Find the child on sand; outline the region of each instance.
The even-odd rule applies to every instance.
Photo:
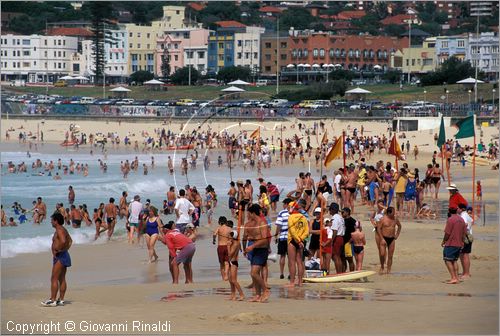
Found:
[[[354,251],[356,266],[356,271],[358,271],[362,270],[364,254],[364,247],[366,244],[365,234],[362,232],[362,228],[359,222],[357,222],[355,227],[355,231],[351,234],[351,241],[354,245]]]
[[[229,266],[228,249],[227,244],[230,237],[229,234],[231,232],[231,228],[227,226],[227,218],[224,216],[220,216],[218,221],[219,227],[214,231],[213,236],[213,242],[214,246],[217,242],[217,253],[220,266],[221,277],[225,281],[229,280],[228,279]]]
[[[228,248],[230,268],[229,266],[229,281],[231,288],[231,295],[229,300],[236,301],[236,290],[238,291],[239,295],[238,301],[242,301],[245,299],[244,294],[240,285],[237,280],[238,266],[238,257],[241,247],[239,243],[237,230],[232,230],[230,234],[231,239],[228,239],[227,248]]]
[[[332,253],[332,246],[333,232],[331,228],[332,223],[330,218],[324,218],[324,225],[323,232],[321,236],[322,240],[321,244],[322,248],[322,263],[324,270],[329,275]]]

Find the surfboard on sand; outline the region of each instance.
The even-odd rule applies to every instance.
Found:
[[[358,280],[362,279],[362,280],[366,281],[369,276],[376,274],[376,272],[372,271],[365,271],[357,271],[330,275],[319,277],[303,278],[303,282],[318,283],[330,283],[347,281]]]

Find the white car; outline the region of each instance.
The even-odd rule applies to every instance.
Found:
[[[117,105],[128,105],[133,104],[135,100],[130,98],[126,98],[128,99],[123,99],[119,101],[116,102]]]
[[[350,106],[349,109],[352,110],[358,110],[362,109],[362,106],[359,104],[354,104]]]

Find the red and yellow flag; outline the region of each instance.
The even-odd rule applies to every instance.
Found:
[[[259,139],[260,137],[260,127],[258,127],[255,131],[250,134],[250,138],[255,139]]]
[[[335,143],[326,156],[325,159],[324,163],[325,167],[327,167],[329,163],[335,159],[342,157],[343,149],[343,137],[339,137],[336,141]]]
[[[396,135],[394,135],[392,139],[388,150],[388,154],[396,156],[399,159],[401,159],[403,152],[402,154],[401,148],[396,138]]]

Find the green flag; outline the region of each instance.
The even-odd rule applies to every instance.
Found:
[[[475,135],[474,120],[474,115],[472,115],[468,117],[463,119],[458,122],[454,125],[458,128],[458,132],[455,134],[455,138],[459,139],[460,138],[465,138],[472,137]]]
[[[439,136],[437,142],[437,146],[441,149],[445,142],[446,142],[445,127],[444,122],[444,118],[442,115],[441,119],[441,123],[439,132]]]

